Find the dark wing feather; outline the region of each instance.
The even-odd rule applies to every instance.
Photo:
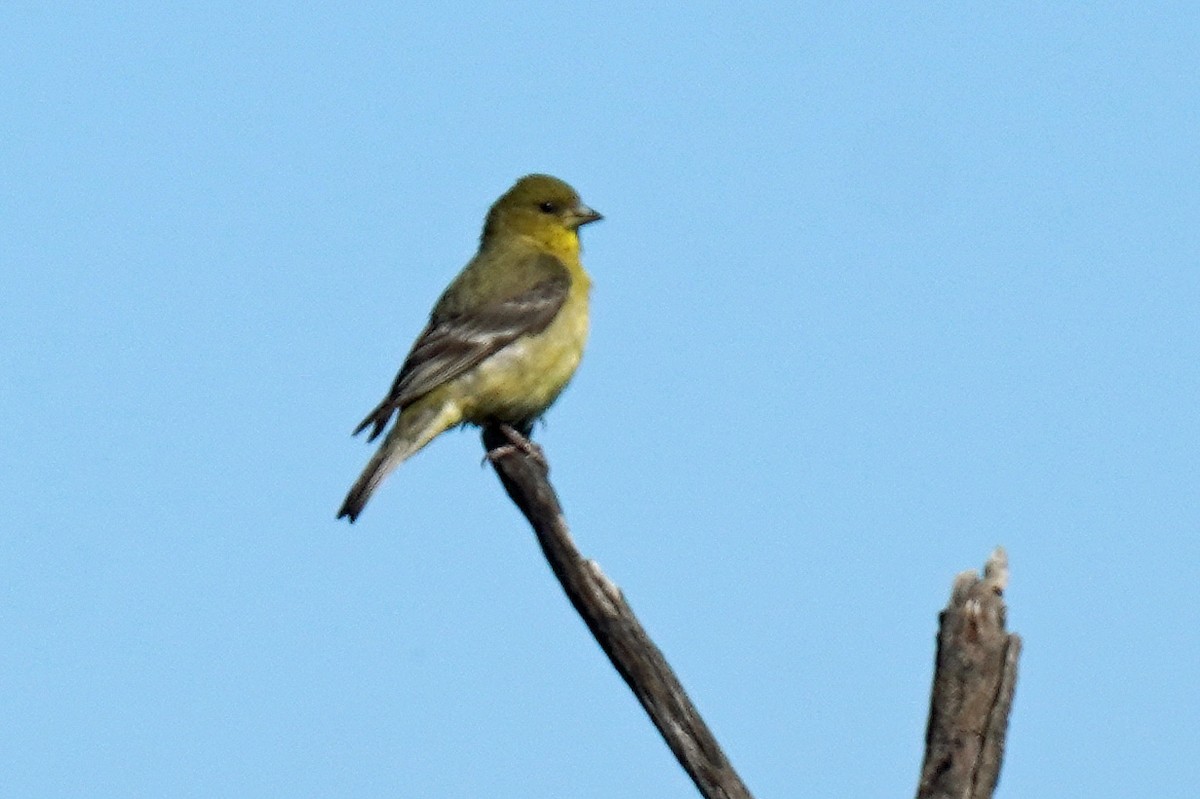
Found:
[[[418,338],[394,382],[388,397],[367,416],[354,431],[355,435],[373,425],[369,440],[374,440],[384,429],[395,411],[402,409],[430,391],[457,377],[521,336],[535,334],[545,329],[556,316],[566,299],[570,286],[569,274],[555,258],[555,267],[546,277],[524,290],[498,301],[457,313],[436,314]]]

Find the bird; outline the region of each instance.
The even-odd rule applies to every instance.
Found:
[[[370,428],[367,441],[374,441],[395,420],[378,449],[348,493],[336,517],[354,522],[386,476],[443,432],[460,425],[496,426],[521,450],[529,451],[532,426],[559,397],[579,366],[588,335],[590,279],[580,260],[579,229],[604,217],[586,205],[568,183],[543,173],[523,176],[491,206],[486,216],[477,253],[440,295],[385,398],[356,427],[353,436]]]

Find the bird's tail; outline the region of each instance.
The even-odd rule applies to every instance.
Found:
[[[389,473],[431,441],[438,434],[460,422],[462,417],[457,408],[450,404],[434,407],[422,407],[418,404],[405,409],[399,416],[396,423],[348,493],[338,513],[337,518],[349,517],[351,524],[357,519],[372,494]]]

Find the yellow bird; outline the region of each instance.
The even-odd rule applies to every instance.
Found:
[[[444,431],[460,424],[507,425],[516,441],[523,441],[536,421],[563,391],[579,365],[588,333],[589,278],[580,261],[579,227],[603,218],[584,204],[571,186],[549,175],[526,175],[496,201],[487,214],[478,252],[436,302],[428,324],[415,342],[386,398],[354,430],[355,435],[370,427],[369,441],[379,436],[397,413],[396,422],[348,494],[337,515],[354,521],[386,475]]]

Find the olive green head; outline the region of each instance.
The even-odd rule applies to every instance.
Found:
[[[488,211],[482,238],[486,243],[493,235],[511,233],[540,237],[562,231],[575,232],[580,226],[602,219],[600,214],[583,204],[577,192],[565,182],[549,175],[531,174],[519,179]]]

